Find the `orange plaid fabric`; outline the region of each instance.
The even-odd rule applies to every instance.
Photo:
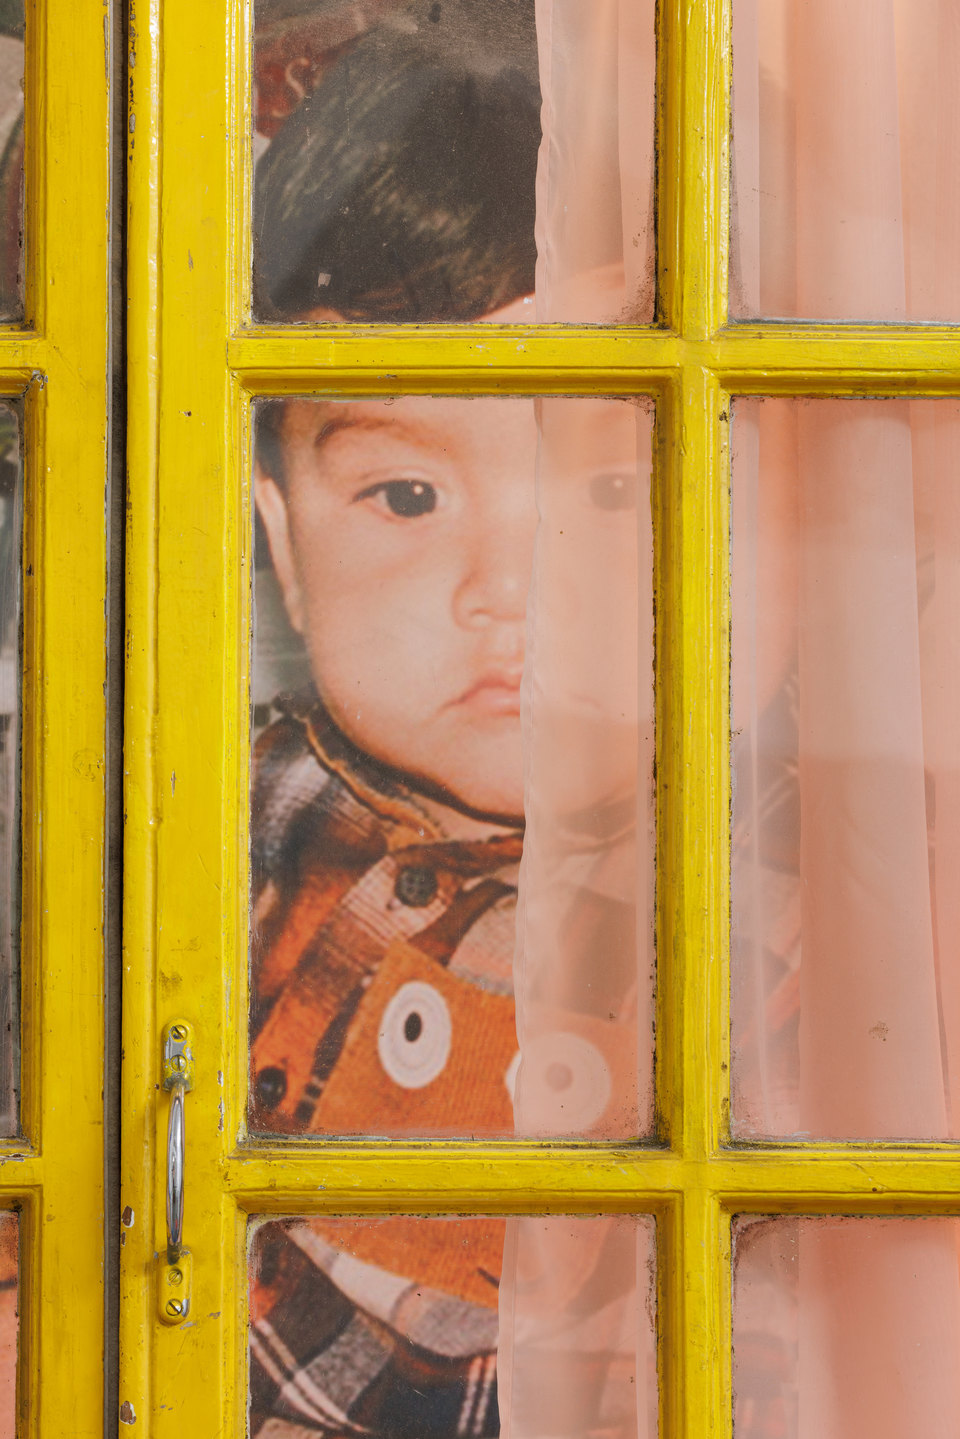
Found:
[[[256,1133],[509,1135],[514,1127],[508,1076],[517,1050],[512,983],[517,869],[523,845],[520,831],[508,831],[481,842],[450,841],[409,786],[349,744],[314,698],[279,701],[282,716],[263,733],[256,747],[252,801],[251,1094],[249,1125]],[[256,1264],[251,1296],[252,1433],[389,1432],[402,1395],[409,1422],[431,1432],[496,1433],[495,1343],[497,1292],[502,1262],[503,1220],[483,1218],[452,1224],[397,1217],[370,1224],[318,1217],[272,1230],[269,1265]],[[397,1329],[387,1316],[399,1275],[406,1277],[433,1314],[456,1315],[456,1353],[436,1352]],[[363,1336],[366,1361],[347,1375],[339,1365],[339,1348],[354,1330]],[[338,1282],[359,1264],[365,1276],[362,1306]],[[404,1379],[411,1364],[419,1380]]]

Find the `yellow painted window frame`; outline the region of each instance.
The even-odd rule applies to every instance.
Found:
[[[19,1439],[60,1439],[66,1423],[77,1439],[101,1439],[103,1420],[104,1302],[104,957],[106,662],[106,490],[109,450],[110,83],[113,39],[109,8],[71,0],[27,0],[25,59],[25,204],[23,222],[26,286],[23,323],[0,326],[0,395],[20,407],[23,457],[22,884],[20,980],[21,1094],[20,1137],[0,1140],[0,1209],[18,1211],[20,1219],[20,1326],[17,1398]]]
[[[658,1219],[662,1436],[722,1439],[731,1432],[730,1217],[736,1213],[960,1213],[960,1157],[948,1146],[812,1144],[746,1147],[730,1144],[728,1120],[729,620],[729,495],[727,429],[734,395],[955,394],[960,390],[960,338],[952,327],[726,324],[731,10],[725,0],[660,0],[658,23],[658,322],[649,328],[252,327],[249,309],[250,0],[149,0],[137,4],[131,59],[129,274],[129,447],[126,926],[123,1200],[137,1214],[122,1251],[121,1397],[157,1437],[246,1432],[246,1225],[250,1214],[652,1211]],[[657,1096],[661,1147],[447,1143],[241,1143],[246,1088],[248,684],[251,398],[308,392],[342,395],[403,393],[650,394],[656,398],[655,562],[658,703],[658,898]],[[167,1103],[158,1089],[160,1028],[180,1015],[197,1027],[197,1086],[188,1101],[187,1241],[194,1254],[192,1325],[168,1328],[156,1321],[156,1256],[164,1244],[161,1170]]]

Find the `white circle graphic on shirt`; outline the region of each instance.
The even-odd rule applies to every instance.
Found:
[[[382,1067],[391,1080],[405,1089],[419,1089],[431,1083],[445,1068],[450,1052],[452,1037],[452,1024],[449,1009],[444,998],[433,986],[421,981],[410,981],[399,989],[384,1010],[378,1037],[378,1053]]]
[[[523,1078],[520,1108],[523,1113],[528,1105],[535,1111],[538,1126],[548,1126],[557,1133],[580,1134],[598,1121],[607,1109],[612,1091],[612,1082],[608,1065],[599,1049],[584,1037],[570,1031],[558,1031],[539,1036],[523,1047]]]

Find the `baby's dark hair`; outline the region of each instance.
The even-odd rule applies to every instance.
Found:
[[[540,132],[538,90],[520,70],[476,68],[433,54],[414,38],[383,30],[370,34],[338,62],[286,122],[257,168],[255,203],[255,312],[260,320],[290,320],[322,306],[356,322],[442,322],[475,320],[533,291],[535,274],[535,184]]]
[[[533,291],[535,278],[535,182],[540,133],[538,88],[521,70],[469,65],[426,51],[420,42],[389,32],[370,35],[338,63],[282,127],[257,169],[255,200],[255,312],[263,320],[291,320],[321,306],[357,322],[460,322],[478,319]],[[284,402],[263,400],[257,406],[257,454],[263,471],[283,483],[281,428]]]

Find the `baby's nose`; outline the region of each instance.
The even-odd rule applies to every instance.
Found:
[[[474,532],[465,548],[463,573],[457,588],[454,605],[456,619],[462,626],[471,627],[494,621],[524,620],[532,572],[534,528],[527,523],[525,517],[502,517],[500,524],[493,522]]]

